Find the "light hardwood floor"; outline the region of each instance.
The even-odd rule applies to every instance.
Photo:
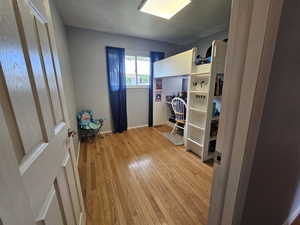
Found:
[[[212,175],[212,166],[201,163],[200,159],[191,153],[184,151],[183,147],[176,147],[161,135],[156,128],[140,128],[130,130],[121,134],[108,134],[102,139],[98,138],[95,143],[82,143],[80,156],[79,167],[81,181],[87,213],[87,225],[177,225],[205,225],[207,221]]]

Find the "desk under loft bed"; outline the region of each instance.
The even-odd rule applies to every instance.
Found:
[[[175,123],[174,116],[175,116],[171,104],[173,98],[178,97],[182,98],[187,103],[187,94],[188,76],[176,76],[178,77],[173,77],[159,78],[154,80],[154,90],[153,94],[154,94],[153,100],[154,110],[153,114],[154,120],[154,126],[163,125],[167,124],[171,126]],[[159,83],[159,85],[155,84]]]

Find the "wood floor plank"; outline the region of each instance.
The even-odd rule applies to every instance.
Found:
[[[193,193],[191,188],[188,188],[188,183],[184,182],[183,177],[179,175],[178,170],[177,165],[177,161],[173,166],[172,162],[172,157],[168,157],[171,164],[165,167],[166,163],[162,159],[162,155],[153,162],[157,162],[160,164],[156,166],[161,168],[162,173],[157,173],[162,175],[161,177],[163,182],[166,184],[173,195],[183,207],[186,212],[187,216],[192,220],[192,224],[205,223],[205,217],[203,217],[203,212],[199,211],[198,207],[194,207],[194,201],[197,201],[196,206],[198,206],[201,201],[197,196],[197,195]],[[209,206],[201,206],[205,209]],[[195,177],[190,177],[191,181]],[[205,215],[207,210],[204,210]]]
[[[183,147],[176,146],[171,143],[155,128],[140,128],[130,130],[121,134],[106,134],[103,139],[99,138],[93,143],[82,143],[79,162],[79,171],[85,203],[87,210],[87,225],[197,225],[205,225],[207,221],[213,167],[202,163],[200,159],[191,153],[185,151]]]

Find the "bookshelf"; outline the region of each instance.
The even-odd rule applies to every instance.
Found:
[[[210,64],[195,65],[193,60],[192,70],[189,81],[188,103],[187,107],[188,109],[187,120],[186,143],[187,150],[191,151],[200,156],[203,162],[213,158],[216,145],[222,99],[222,92],[224,76],[224,69],[226,50],[226,43],[222,41],[214,41],[212,47],[212,60]],[[196,52],[194,50],[194,60],[196,56]]]

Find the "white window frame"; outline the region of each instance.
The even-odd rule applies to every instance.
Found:
[[[126,54],[125,57],[128,56],[135,57],[135,69],[136,81],[138,81],[137,63],[137,57],[146,57],[150,59],[150,57],[148,56],[136,55],[130,54]],[[149,88],[150,82],[149,84],[147,85],[141,85],[137,84],[133,85],[127,85],[127,81],[126,84],[126,88],[129,89],[140,89]],[[150,81],[151,71],[151,69],[149,66],[149,83]],[[126,76],[126,68],[125,70],[125,78]]]

